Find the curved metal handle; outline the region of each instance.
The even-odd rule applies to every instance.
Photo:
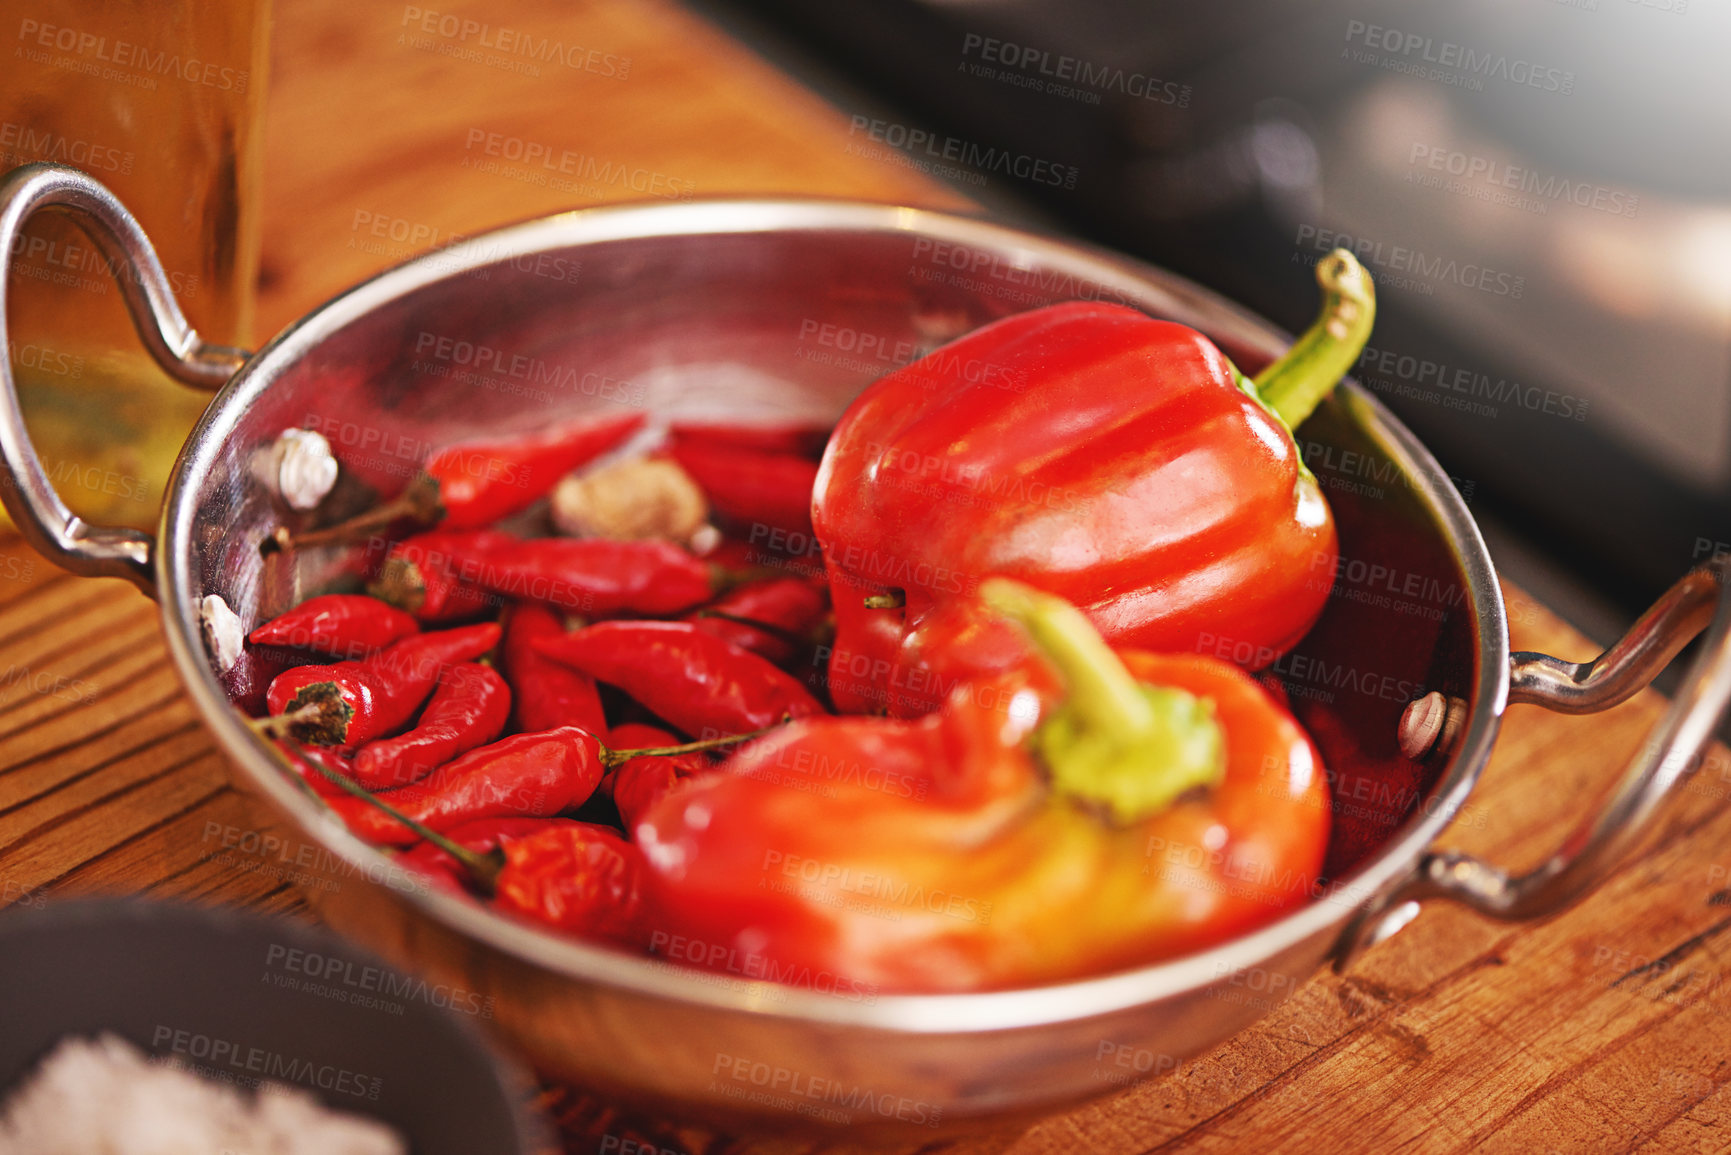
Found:
[[[1590,663],[1570,664],[1542,654],[1511,654],[1509,702],[1535,703],[1564,713],[1584,713],[1608,708],[1630,698],[1704,628],[1709,630],[1702,648],[1665,716],[1634,756],[1611,799],[1596,813],[1583,819],[1545,863],[1519,877],[1469,855],[1453,852],[1428,853],[1398,897],[1409,900],[1438,896],[1456,900],[1498,919],[1524,919],[1556,913],[1594,886],[1641,838],[1650,817],[1675,783],[1695,769],[1731,700],[1731,555],[1722,555],[1679,580],[1611,649]]]
[[[154,598],[153,538],[133,529],[93,526],[74,516],[55,492],[25,428],[11,367],[10,338],[6,321],[10,264],[25,223],[39,210],[54,207],[72,210],[73,218],[99,248],[115,275],[139,336],[156,363],[179,382],[203,389],[217,389],[248,359],[246,351],[205,343],[186,321],[173,296],[156,253],[134,218],[104,186],[80,171],[59,165],[35,163],[16,168],[0,182],[0,386],[0,464],[5,469],[0,499],[29,543],[60,567],[83,576],[123,576]]]

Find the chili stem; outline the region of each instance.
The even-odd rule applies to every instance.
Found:
[[[309,756],[305,748],[292,738],[284,738],[303,760],[324,777],[352,795],[382,811],[425,840],[449,854],[465,867],[477,881],[491,889],[503,864],[493,857],[479,854],[460,845],[382,801],[358,783]]]
[[[1374,283],[1368,273],[1348,249],[1336,248],[1316,265],[1316,278],[1324,296],[1318,317],[1282,356],[1256,376],[1253,382],[1263,403],[1291,429],[1297,429],[1352,367],[1368,340],[1376,312]]]
[[[261,549],[267,552],[353,542],[379,533],[401,519],[411,518],[424,525],[434,525],[443,515],[437,480],[421,473],[395,498],[340,523],[294,535],[281,525],[261,543]]]
[[[247,720],[247,724],[257,732],[268,737],[289,739],[289,732],[295,724],[319,720],[326,710],[322,703],[315,702],[303,706],[298,709],[282,714]]]
[[[737,735],[729,735],[671,746],[624,749],[612,749],[605,746],[600,747],[602,763],[610,769],[634,758],[649,756],[675,756],[688,753],[699,752],[745,742],[770,733],[791,721],[791,715],[784,715],[780,721],[760,729]]]
[[[903,608],[906,603],[906,596],[904,591],[896,590],[889,593],[866,596],[863,600],[864,607],[871,609],[884,609]]]

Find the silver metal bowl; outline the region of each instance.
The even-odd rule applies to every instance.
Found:
[[[530,221],[418,258],[360,285],[296,322],[253,355],[205,345],[187,328],[139,227],[101,186],[73,170],[33,164],[0,183],[0,252],[9,252],[25,218],[46,205],[68,208],[112,259],[145,345],[178,380],[219,391],[181,452],[156,537],[76,521],[54,494],[23,429],[6,361],[0,444],[11,483],[0,491],[15,521],[47,557],[79,574],[124,576],[160,601],[164,634],[187,691],[228,756],[234,781],[274,836],[318,849],[330,884],[306,887],[322,917],[403,965],[494,999],[497,1024],[545,1070],[653,1109],[731,1126],[920,1135],[1011,1115],[1049,1112],[1164,1071],[1240,1030],[1326,964],[1340,965],[1411,920],[1421,898],[1448,897],[1496,918],[1537,918],[1566,906],[1632,846],[1663,794],[1695,765],[1731,695],[1731,607],[1724,559],[1687,575],[1606,655],[1585,665],[1511,652],[1494,569],[1465,503],[1432,457],[1377,401],[1349,382],[1299,432],[1340,523],[1343,565],[1322,620],[1279,672],[1334,771],[1414,786],[1404,817],[1331,859],[1332,881],[1316,901],[1232,942],[1158,965],[1055,986],[983,994],[879,997],[693,970],[563,939],[415,883],[347,832],[282,774],[232,703],[256,697],[270,671],[251,656],[219,677],[200,632],[200,599],[219,593],[250,625],[334,581],[354,564],[341,550],[263,557],[259,543],[292,514],[256,475],[256,459],[286,427],[318,427],[335,445],[349,474],[388,494],[401,487],[428,446],[631,404],[654,414],[834,418],[869,381],[923,349],[995,317],[1066,298],[1110,299],[1202,329],[1248,373],[1273,359],[1288,339],[1269,325],[1177,277],[1118,256],[968,218],[886,205],[814,200],[727,200],[595,208]],[[1539,869],[1521,877],[1430,845],[1472,791],[1511,701],[1585,713],[1628,698],[1711,620],[1711,631],[1677,699],[1608,802]]]

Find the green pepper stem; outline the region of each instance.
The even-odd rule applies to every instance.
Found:
[[[1068,704],[1090,728],[1129,743],[1153,727],[1154,715],[1132,675],[1081,611],[1065,600],[1006,578],[989,578],[978,587],[981,600],[1025,629],[1040,654],[1056,669],[1066,689]]]
[[[1336,248],[1316,265],[1316,278],[1324,297],[1318,317],[1282,356],[1256,376],[1253,382],[1263,403],[1295,431],[1333,389],[1354,364],[1368,340],[1376,312],[1374,281],[1348,249]]]
[[[1136,823],[1169,806],[1188,791],[1215,785],[1225,773],[1225,734],[1215,718],[1214,702],[1177,688],[1138,682],[1081,611],[1063,599],[1000,577],[982,582],[979,595],[987,604],[1017,622],[1063,682],[1066,696],[1047,712],[1029,738],[1031,747],[1047,770],[1053,793],[1085,804],[1121,824]]]
[[[358,783],[311,757],[302,745],[292,738],[284,737],[283,741],[290,745],[306,764],[342,789],[385,813],[428,842],[449,854],[468,870],[474,879],[489,890],[493,889],[503,864],[501,856],[479,854],[460,845],[382,801]]]

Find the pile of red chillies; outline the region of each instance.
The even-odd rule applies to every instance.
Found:
[[[368,842],[399,849],[401,862],[434,886],[488,898],[497,908],[588,938],[641,948],[641,855],[628,833],[641,815],[682,780],[708,772],[728,750],[631,754],[748,735],[791,719],[830,711],[816,653],[830,629],[830,603],[822,576],[752,543],[765,527],[810,538],[810,493],[828,430],[674,424],[655,456],[675,462],[704,494],[713,528],[692,541],[558,537],[521,531],[521,512],[640,430],[636,415],[574,423],[554,432],[439,451],[403,497],[364,516],[367,548],[359,552],[366,592],[315,595],[252,630],[253,651],[289,665],[268,682],[263,728],[300,779]],[[496,870],[479,872],[420,835],[411,822],[489,860]],[[342,526],[314,530],[302,539],[341,538]]]

